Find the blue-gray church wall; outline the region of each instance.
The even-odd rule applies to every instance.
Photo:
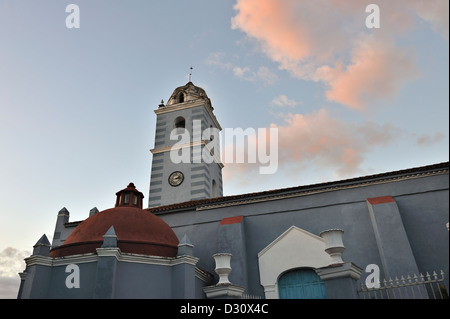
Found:
[[[28,298],[47,298],[49,288],[49,284],[51,277],[51,270],[49,267],[41,265],[34,265],[27,268],[27,280],[26,284],[23,288],[22,293]]]
[[[55,266],[51,267],[51,273],[52,273],[48,291],[48,298],[57,299],[61,298],[80,299],[93,298],[93,292],[95,284],[95,278],[97,267],[97,262],[90,262],[88,263],[77,263],[79,270],[79,274],[80,288],[68,288],[66,285],[66,280],[70,273],[66,272],[67,265]]]
[[[118,265],[117,271],[115,293],[115,298],[158,298],[163,299],[168,298],[172,298],[171,284],[172,282],[171,267],[163,265],[153,265],[137,263],[121,262]]]
[[[40,299],[44,298],[57,299],[79,299],[106,298],[129,299],[174,299],[185,298],[189,299],[205,297],[202,289],[207,283],[195,276],[195,265],[184,262],[174,265],[162,265],[134,262],[120,262],[113,256],[99,257],[96,261],[88,262],[77,262],[75,258],[72,263],[79,267],[79,287],[69,288],[65,282],[72,272],[65,272],[68,264],[60,265],[34,265],[27,268],[27,279],[20,298]]]
[[[223,218],[244,215],[245,246],[248,282],[248,292],[264,296],[263,289],[259,282],[259,274],[257,254],[290,227],[294,225],[316,235],[325,229],[338,228],[345,230],[343,239],[346,249],[343,254],[343,260],[354,263],[363,269],[371,263],[380,266],[381,278],[385,278],[372,223],[369,214],[367,198],[391,195],[395,200],[419,271],[444,270],[448,279],[448,231],[445,226],[448,221],[448,174],[418,178],[349,188],[290,198],[231,206],[194,211],[184,211],[176,213],[157,214],[172,227],[179,238],[187,234],[195,247],[193,255],[199,258],[198,266],[214,274],[215,265],[212,255],[218,252],[219,223]],[[364,271],[360,279],[364,280],[367,275]]]
[[[449,271],[448,267],[449,255],[449,234],[445,226],[449,221],[448,191],[432,191],[424,193],[419,196],[406,195],[396,198],[396,200],[409,240],[412,249],[420,272],[424,274],[442,270],[446,273],[445,278],[445,284],[449,292]]]

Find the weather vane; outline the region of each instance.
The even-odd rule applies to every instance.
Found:
[[[192,74],[193,67],[191,66],[190,68],[191,72],[189,74],[189,82],[191,82]]]

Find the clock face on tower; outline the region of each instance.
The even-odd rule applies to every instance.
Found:
[[[184,178],[184,177],[183,173],[179,171],[174,171],[169,177],[168,181],[171,186],[178,186],[183,182]]]

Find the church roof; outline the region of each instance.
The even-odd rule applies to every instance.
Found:
[[[168,205],[148,208],[146,210],[155,214],[173,211],[223,205],[237,204],[242,204],[248,201],[275,199],[284,195],[293,194],[306,194],[309,192],[326,191],[330,191],[345,187],[355,187],[367,185],[371,183],[385,181],[391,181],[401,179],[407,177],[419,177],[427,174],[448,172],[449,168],[449,162],[445,162],[436,164],[395,171],[359,177],[343,180],[287,188],[277,189],[259,192],[219,197],[196,200]]]

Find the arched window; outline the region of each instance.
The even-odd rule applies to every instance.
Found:
[[[180,116],[175,119],[175,128],[185,128],[185,118]]]
[[[179,98],[178,99],[179,103],[183,103],[184,101],[184,94],[181,92],[180,91]]]

